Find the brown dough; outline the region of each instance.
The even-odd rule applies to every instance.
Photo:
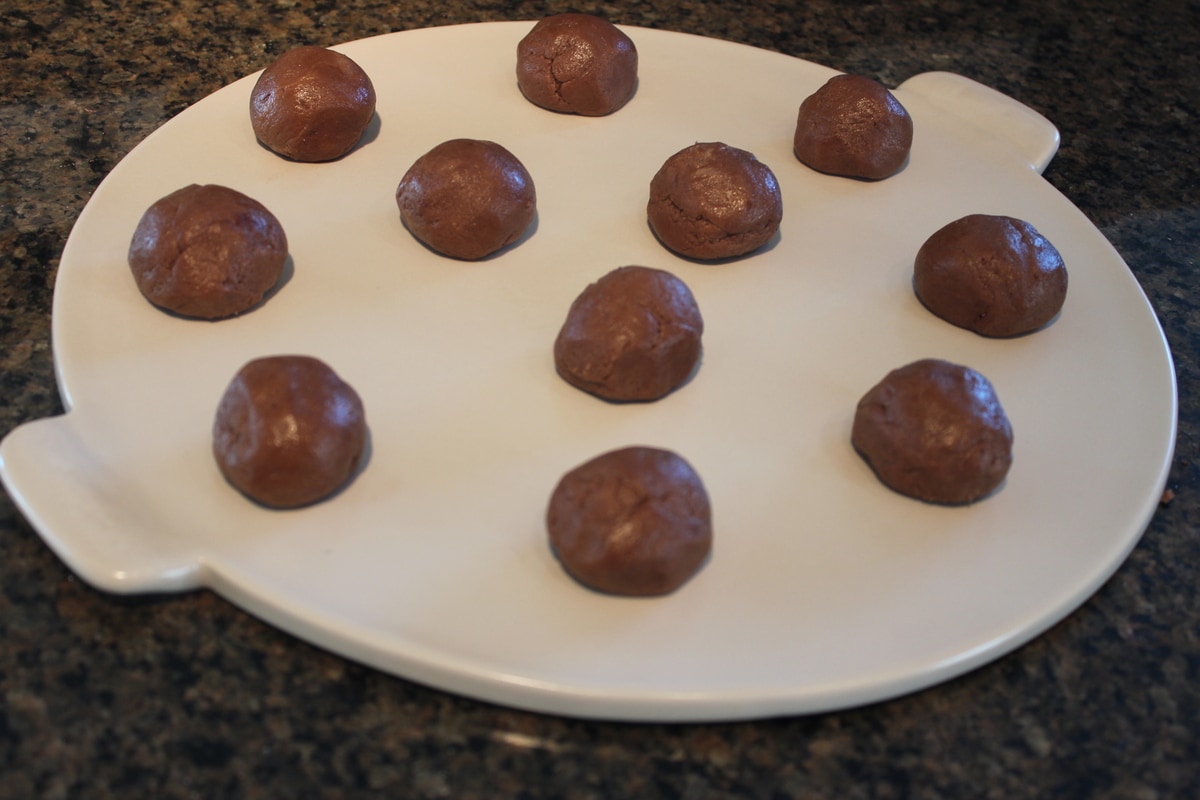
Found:
[[[645,401],[659,399],[684,383],[694,371],[699,360],[704,323],[692,292],[680,279],[666,271],[638,266],[625,266],[612,271],[587,287],[573,302],[554,344],[555,365],[560,375],[572,385],[603,398],[618,401]]]
[[[923,359],[892,371],[859,401],[853,423],[852,443],[884,484],[903,494],[929,502],[945,504],[966,504],[987,496],[1005,479],[1012,462],[1013,430],[991,383],[975,370],[940,360]]]
[[[919,250],[914,263],[914,289],[921,302],[933,313],[951,323],[988,337],[1007,337],[1031,332],[1047,324],[1064,305],[1068,284],[1067,270],[1059,253],[1030,223],[1010,217],[977,214],[964,217],[945,226],[931,236]]]
[[[602,592],[631,596],[651,596],[671,593],[691,578],[710,555],[712,544],[712,516],[708,496],[698,474],[683,458],[670,451],[646,447],[629,447],[604,454],[564,474],[551,496],[546,519],[550,545],[566,571],[582,584]]]
[[[621,108],[633,95],[637,81],[638,53],[631,39],[608,21],[588,14],[564,13],[543,18],[520,42],[517,49],[517,81],[522,92],[532,103],[549,110],[591,116],[607,115]]]
[[[255,135],[267,147],[283,156],[302,162],[324,162],[342,157],[358,143],[375,113],[376,95],[370,78],[356,62],[341,53],[318,46],[302,46],[285,52],[262,72],[253,88],[250,99],[250,116]]]
[[[287,238],[277,218],[259,202],[225,186],[193,184],[166,195],[150,206],[139,221],[128,250],[128,262],[138,288],[152,304],[185,316],[209,319],[228,317],[246,311],[261,302],[267,291],[276,285],[282,275],[288,252]]]
[[[772,171],[749,152],[719,143],[696,143],[676,153],[666,160],[651,182],[647,212],[650,225],[661,242],[671,250],[686,257],[707,260],[741,256],[764,245],[778,231],[782,218],[782,200],[779,185]]]
[[[532,178],[522,163],[501,145],[488,141],[469,139],[456,139],[441,143],[422,156],[411,166],[398,185],[396,199],[402,221],[416,238],[435,250],[451,257],[468,260],[483,258],[518,240],[532,223],[536,213],[536,191]]]
[[[248,497],[270,507],[293,508],[311,504],[332,494],[348,481],[360,463],[364,451],[367,431],[363,405],[355,390],[322,361],[308,356],[270,356],[249,361],[233,378],[220,401],[213,425],[213,452],[219,468],[229,482]]]
[[[913,122],[907,111],[883,85],[872,79],[858,75],[840,75],[834,77],[801,103],[794,138],[794,153],[801,162],[818,171],[837,175],[875,180],[886,178],[900,170],[909,155],[913,137]]]

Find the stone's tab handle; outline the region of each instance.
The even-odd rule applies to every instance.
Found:
[[[1060,138],[1057,128],[1041,114],[1002,93],[966,77],[948,72],[935,71],[915,75],[904,82],[895,90],[903,104],[903,94],[918,95],[941,111],[988,136],[1006,141],[1039,174],[1043,172],[1058,150]]]
[[[77,433],[72,414],[29,422],[14,429],[0,443],[0,478],[13,501],[40,536],[74,573],[98,589],[119,594],[136,594],[185,591],[200,587],[200,561],[179,545],[163,537],[164,530],[126,499],[111,481],[111,471],[103,466]]]

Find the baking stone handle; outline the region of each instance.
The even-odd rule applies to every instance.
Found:
[[[26,423],[11,431],[0,443],[0,478],[11,498],[35,530],[74,573],[98,589],[121,594],[186,591],[200,586],[199,561],[156,534],[152,521],[141,517],[113,486],[106,470],[77,434],[70,414]]]
[[[963,76],[948,72],[936,71],[915,75],[897,87],[897,93],[918,95],[941,111],[984,134],[1003,140],[1015,148],[1021,158],[1037,172],[1042,173],[1057,152],[1060,142],[1059,131],[1050,121],[1033,109],[989,87]]]

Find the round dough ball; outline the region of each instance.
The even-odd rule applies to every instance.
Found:
[[[653,231],[666,247],[685,257],[708,260],[740,256],[760,248],[778,231],[783,214],[780,188],[773,172],[750,152],[719,143],[696,143],[676,153],[666,160],[651,181],[647,215]]]
[[[700,357],[704,323],[693,294],[684,282],[667,271],[638,266],[628,266],[615,269],[587,287],[573,302],[553,346],[556,369],[567,382],[591,394],[614,401],[646,401],[658,399],[682,385],[693,373]]]
[[[533,221],[536,213],[536,192],[532,178],[522,163],[501,145],[488,141],[469,139],[455,139],[441,143],[422,156],[411,166],[398,185],[396,199],[402,221],[416,238],[434,250],[454,258],[473,260],[485,257],[518,240]]]
[[[699,476],[687,461],[671,451],[646,447],[629,447],[604,454],[564,474],[551,496],[546,520],[551,548],[567,572],[584,585],[605,593],[630,596],[655,596],[673,592],[693,576],[709,556],[712,546],[712,516],[708,496]]]
[[[955,325],[989,337],[1007,337],[1031,332],[1045,325],[1058,314],[1065,301],[1068,283],[1067,272],[1059,251],[1029,223],[1012,217],[975,214],[954,221],[934,233],[919,250],[914,264],[914,289],[921,302],[934,314]]]
[[[945,504],[967,504],[987,496],[1005,479],[1012,462],[1013,430],[990,381],[973,369],[940,360],[924,359],[892,371],[858,402],[852,429],[852,443],[883,483],[900,493],[929,502]]]
[[[794,153],[801,162],[818,171],[837,175],[875,180],[886,178],[900,170],[909,155],[913,137],[913,122],[907,111],[883,85],[872,79],[857,75],[840,75],[833,78],[801,103],[794,138]]]
[[[213,454],[224,477],[247,497],[273,508],[296,508],[326,498],[349,481],[364,453],[367,431],[363,405],[357,393],[325,363],[313,357],[288,355],[257,358],[244,365],[231,381],[220,400],[213,426]]]
[[[239,314],[260,303],[269,289],[278,283],[287,260],[288,244],[284,230],[274,215],[256,200],[225,186],[192,184],[169,194],[152,204],[142,216],[134,232],[128,253],[128,262],[138,288],[150,302],[166,310],[189,317],[216,319]]]
[[[591,116],[607,115],[621,108],[633,95],[637,82],[638,54],[632,39],[601,17],[578,13],[564,13],[543,18],[519,43],[517,49],[517,81],[522,92],[532,103],[549,110]]]
[[[301,46],[285,52],[262,72],[253,88],[250,99],[250,116],[254,133],[263,144],[280,155],[302,162],[324,162],[342,157],[358,143],[375,113],[376,94],[370,78],[358,64],[344,54],[318,46]]]

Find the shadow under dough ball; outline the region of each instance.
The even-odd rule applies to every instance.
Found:
[[[517,157],[500,145],[490,141],[470,139],[455,139],[441,143],[415,161],[400,181],[395,195],[402,222],[418,240],[444,255],[466,260],[478,260],[519,240],[536,216],[536,190],[531,176]]]
[[[884,484],[902,494],[929,502],[944,504],[967,504],[987,496],[1004,480],[1012,463],[1012,427],[989,380],[973,369],[938,359],[924,359],[893,370],[858,402],[852,428],[852,444]]]
[[[263,71],[252,90],[250,101],[250,117],[255,136],[265,145],[276,153],[300,162],[319,162],[335,160],[345,155],[358,143],[375,113],[376,94],[370,78],[358,64],[344,54],[320,46],[302,46],[285,52]]]
[[[231,381],[220,400],[213,424],[213,453],[222,474],[234,487],[253,500],[274,508],[297,508],[326,498],[347,483],[361,462],[365,447],[367,430],[363,405],[356,391],[321,360],[307,356],[284,355],[259,358],[246,363]]]
[[[573,302],[553,346],[556,369],[566,382],[584,391],[613,401],[651,401],[662,397],[679,387],[691,376],[699,361],[704,323],[693,294],[684,282],[665,270],[636,266],[627,266],[613,270],[585,288]]]
[[[796,157],[807,166],[824,173],[873,180],[884,179],[898,172],[907,160],[913,140],[913,122],[907,111],[885,86],[874,80],[861,75],[840,75],[832,78],[803,101],[799,109],[793,144]]]
[[[1059,313],[1065,301],[1068,285],[1067,271],[1058,250],[1029,223],[1012,217],[974,214],[950,223],[933,234],[921,247],[915,259],[913,285],[918,298],[935,315],[955,325],[989,337],[1009,337],[1031,332],[1047,324]]]
[[[651,180],[647,212],[649,224],[662,244],[684,257],[707,260],[740,256],[760,248],[778,231],[783,215],[781,191],[773,172],[751,153],[719,142],[694,144],[669,157]]]
[[[624,33],[606,20],[589,14],[565,13],[543,18],[519,43],[517,49],[517,79],[519,88],[527,99],[536,105],[554,111],[591,116],[604,116],[617,110],[628,102],[637,87],[638,53],[633,41]]]
[[[227,186],[193,184],[172,192],[151,205],[142,216],[132,238],[127,259],[138,289],[154,305],[184,316],[215,320],[236,315],[257,305],[282,276],[288,253],[288,241],[278,219],[261,203]]]
[[[551,548],[567,572],[579,582],[598,591],[624,596],[655,596],[673,592],[695,575],[712,550],[712,515],[708,496],[698,474],[686,460],[671,451],[647,447],[629,447],[601,455],[564,474],[552,494],[546,517]]]

